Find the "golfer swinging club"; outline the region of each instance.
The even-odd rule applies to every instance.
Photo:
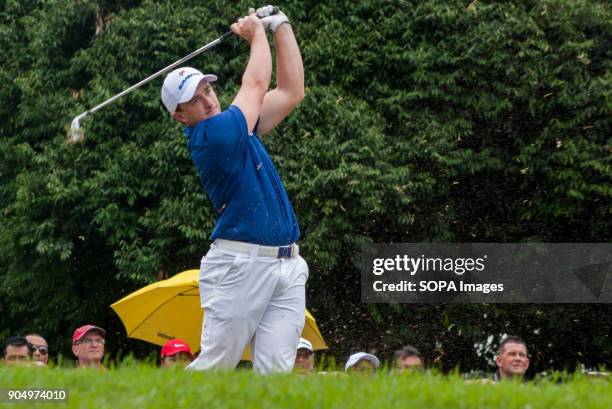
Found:
[[[228,109],[221,111],[218,99],[211,85],[218,77],[190,68],[180,68],[170,73],[165,79],[161,93],[163,102],[173,118],[184,124],[188,147],[202,184],[217,211],[217,221],[211,237],[214,241],[201,263],[199,282],[202,307],[205,313],[201,343],[201,354],[186,369],[235,368],[247,344],[251,342],[254,369],[260,373],[289,372],[294,364],[296,348],[305,320],[305,286],[308,276],[308,265],[298,254],[299,227],[294,211],[275,167],[258,136],[268,133],[300,103],[304,95],[304,76],[301,55],[289,21],[283,13],[260,18],[253,14],[239,19],[230,29],[250,44],[250,54],[239,91]],[[277,63],[277,88],[268,92],[272,68],[270,47],[265,33],[266,29],[274,33]]]

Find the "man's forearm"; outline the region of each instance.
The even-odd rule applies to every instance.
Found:
[[[242,78],[242,85],[252,87],[260,87],[264,89],[264,93],[268,89],[271,79],[272,65],[270,48],[264,31],[262,30],[253,37],[251,44],[249,59],[248,63]]]
[[[282,24],[277,30],[274,36],[276,55],[276,71],[277,89],[294,96],[297,100],[302,101],[304,94],[304,73],[303,64],[300,51],[290,24]]]

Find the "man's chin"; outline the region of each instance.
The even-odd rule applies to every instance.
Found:
[[[208,119],[220,113],[220,111],[219,109],[215,109],[211,111],[209,111],[206,115],[206,119]]]

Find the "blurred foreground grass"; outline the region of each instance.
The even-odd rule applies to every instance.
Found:
[[[1,408],[137,408],[234,408],[239,409],[262,408],[428,408],[519,408],[523,409],[550,408],[612,408],[612,381],[608,379],[593,379],[578,375],[562,383],[545,381],[525,384],[510,382],[499,384],[467,383],[458,376],[443,376],[426,373],[402,375],[384,373],[374,377],[349,377],[317,374],[309,377],[294,375],[259,376],[249,371],[217,372],[186,372],[182,370],[164,370],[145,365],[136,365],[110,370],[105,372],[59,368],[14,368],[0,367],[0,388],[67,388],[69,396],[67,403],[0,403]]]

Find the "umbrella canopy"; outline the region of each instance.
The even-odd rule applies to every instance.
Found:
[[[185,340],[192,348],[195,353],[199,350],[203,313],[200,304],[199,288],[198,284],[199,270],[193,270],[185,271],[165,280],[148,285],[132,293],[111,305],[112,309],[117,313],[125,326],[128,337],[139,339],[161,346],[169,339],[179,338]],[[306,310],[305,315],[306,321],[301,337],[308,339],[312,344],[314,350],[328,349],[316,324],[314,317]],[[247,346],[242,359],[251,360],[251,348]]]

